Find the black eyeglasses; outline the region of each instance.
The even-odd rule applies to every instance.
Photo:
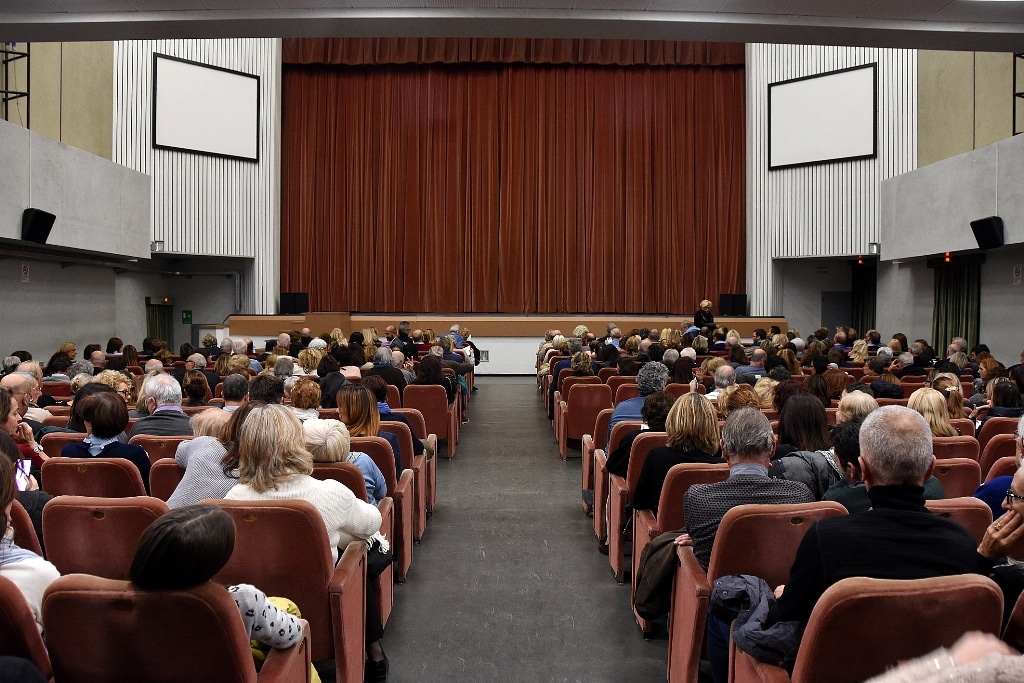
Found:
[[[1024,496],[1018,495],[1012,492],[1012,490],[1007,490],[1005,500],[1007,506],[1012,506],[1014,499],[1024,501]]]

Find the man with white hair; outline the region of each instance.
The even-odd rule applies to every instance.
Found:
[[[705,396],[710,400],[716,400],[721,391],[735,384],[736,380],[736,370],[729,365],[722,365],[716,369],[714,377],[714,390]]]
[[[411,369],[412,365],[411,361],[407,361],[406,357],[402,351],[394,350],[392,352],[392,366],[399,369],[403,374],[406,379],[407,384],[412,383],[415,379],[415,375]]]
[[[233,342],[231,351],[232,355],[247,355],[247,342],[243,339],[238,339]],[[254,359],[248,359],[249,369],[255,371],[257,374],[263,370],[262,365]]]
[[[41,428],[44,420],[52,415],[44,409],[31,406],[38,397],[37,392],[41,393],[38,383],[33,374],[27,372],[17,371],[3,377],[0,381],[0,385],[10,390],[18,404],[18,413],[27,421],[32,422],[31,426],[34,432]]]
[[[649,361],[642,366],[637,376],[637,381],[639,396],[622,401],[616,405],[610,420],[608,431],[609,438],[615,425],[626,420],[642,420],[641,412],[647,396],[656,392],[663,390],[668,381],[668,368],[662,363],[655,361]]]
[[[162,372],[164,368],[163,363],[158,359],[152,358],[145,363],[144,370],[144,374],[148,374],[154,372]]]
[[[207,369],[207,360],[205,356],[197,352],[184,359],[184,368],[175,368],[170,373],[180,384],[183,380],[185,373],[192,370],[197,370],[203,373],[212,391],[220,381],[220,377],[214,372]]]
[[[453,339],[454,343],[454,347],[459,348],[463,347],[465,341],[460,333],[461,327],[458,323],[454,323],[450,328],[449,336]]]
[[[179,435],[192,436],[193,432],[189,418],[181,408],[182,388],[170,374],[162,373],[151,376],[145,380],[144,385],[148,415],[138,419],[131,432],[130,438],[140,434],[163,436],[175,436]]]
[[[95,350],[90,353],[89,361],[93,368],[93,375],[98,374],[103,371],[106,361],[106,356],[102,350]]]
[[[376,349],[373,358],[373,367],[365,372],[363,376],[374,375],[378,375],[388,384],[394,385],[398,388],[400,393],[403,392],[407,382],[405,377],[401,370],[393,365],[393,352],[388,346],[382,346]]]
[[[931,430],[926,420],[914,410],[901,406],[887,406],[876,409],[865,418],[859,434],[861,474],[873,507],[867,512],[818,521],[809,528],[798,549],[788,581],[769,617],[769,622],[794,621],[805,626],[815,604],[827,588],[844,578],[855,577],[907,580],[987,571],[986,561],[979,556],[974,536],[960,525],[930,511],[925,506],[923,485],[934,469]]]

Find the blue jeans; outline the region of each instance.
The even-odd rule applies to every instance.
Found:
[[[715,683],[728,683],[728,670],[731,623],[724,622],[709,613],[706,621],[707,649],[713,679]]]

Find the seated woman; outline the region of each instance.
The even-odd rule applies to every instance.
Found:
[[[195,504],[204,499],[221,499],[237,482],[237,448],[233,457],[226,458],[228,447],[235,440],[238,424],[243,421],[252,404],[248,403],[232,413],[217,409],[204,410],[192,416],[190,422],[195,437],[178,445],[175,455],[176,462],[185,471],[181,481],[166,503],[171,509]]]
[[[924,416],[930,427],[933,437],[949,437],[958,435],[957,431],[950,422],[945,399],[939,391],[929,388],[922,388],[911,393],[907,406]]]
[[[716,413],[711,401],[693,392],[682,395],[672,406],[664,423],[667,434],[666,446],[651,449],[641,470],[632,502],[633,508],[639,510],[649,509],[656,513],[662,489],[668,473],[672,466],[682,463],[725,463],[719,454],[719,431]]]
[[[1024,415],[1024,407],[1022,407],[1021,394],[1015,383],[1007,377],[1000,377],[990,382],[987,390],[989,410],[978,426],[976,434],[980,434],[985,422],[994,417],[1007,417],[1018,418]]]
[[[337,400],[340,420],[345,423],[352,437],[367,436],[378,436],[385,439],[391,446],[395,458],[396,476],[401,476],[403,469],[403,462],[411,463],[413,454],[403,455],[397,438],[393,433],[381,430],[380,425],[381,419],[375,396],[368,387],[361,385],[348,385],[338,391]]]
[[[673,395],[665,391],[652,392],[645,399],[640,413],[644,423],[639,429],[629,432],[622,437],[617,448],[609,454],[607,462],[607,469],[609,473],[624,477],[627,475],[629,461],[632,444],[639,435],[645,432],[664,432],[667,418],[676,399]]]
[[[182,405],[196,407],[207,406],[211,404],[206,402],[206,397],[210,391],[209,384],[205,375],[200,371],[194,370],[190,370],[185,372],[182,378],[182,388],[185,399]]]
[[[807,378],[804,383],[808,393],[819,400],[824,408],[831,407],[831,388],[825,374],[814,374]]]
[[[368,388],[374,393],[381,421],[388,421],[401,422],[407,426],[412,436],[413,448],[413,455],[417,456],[425,452],[424,443],[416,437],[408,420],[403,414],[393,412],[387,401],[388,385],[380,375],[368,375],[359,383]]]
[[[845,391],[840,399],[836,416],[836,422],[837,424],[856,419],[862,419],[879,407],[877,402],[870,394],[863,391],[854,389],[854,390]]]
[[[239,482],[224,498],[232,500],[305,500],[317,508],[324,522],[330,543],[333,561],[337,562],[340,548],[355,540],[370,541],[380,530],[382,518],[376,507],[358,499],[346,486],[334,480],[318,480],[310,476],[313,469],[312,456],[304,446],[306,435],[300,422],[284,406],[277,404],[261,404],[253,407],[238,430]],[[383,633],[376,592],[372,580],[366,583],[366,648],[374,673],[368,680],[386,680],[387,662],[380,641]]]
[[[424,385],[438,385],[444,387],[448,403],[450,406],[455,400],[457,384],[455,378],[443,372],[441,361],[439,357],[429,354],[421,358],[416,378],[411,384]]]
[[[297,418],[302,422],[319,416],[318,409],[321,403],[322,396],[320,386],[315,379],[304,377],[293,379],[297,380],[291,385],[290,396],[292,404],[290,408]],[[285,384],[287,390],[291,378]]]
[[[829,440],[827,415],[825,409],[817,398],[808,394],[797,394],[788,399],[780,411],[778,435],[778,444],[773,459],[781,457],[797,451],[815,451],[828,450],[833,446]]]
[[[82,441],[65,444],[61,452],[61,456],[84,458],[98,457],[127,459],[137,467],[148,494],[151,462],[144,449],[138,445],[122,443],[118,437],[124,432],[129,420],[127,408],[123,400],[114,391],[101,391],[76,402],[88,436]]]
[[[167,512],[148,526],[140,538],[127,578],[140,589],[147,590],[181,590],[197,587],[210,581],[227,563],[234,549],[235,537],[235,524],[226,512],[213,505],[191,505]],[[252,585],[241,584],[227,587],[239,610],[248,638],[273,648],[287,648],[302,640],[302,626],[298,619],[280,609],[263,593]]]
[[[13,582],[25,598],[40,630],[42,630],[41,613],[41,605],[44,593],[49,584],[59,577],[59,573],[53,565],[32,552],[21,548],[13,542],[14,531],[11,525],[11,513],[18,490],[15,479],[16,469],[9,457],[0,454],[0,528],[4,529],[0,541],[0,576]]]
[[[366,487],[368,502],[374,506],[388,495],[386,484],[382,473],[370,457],[364,453],[350,450],[350,436],[345,424],[338,420],[326,420],[315,418],[303,422],[306,446],[313,457],[313,461],[319,463],[346,462],[356,465],[362,473]]]
[[[93,377],[92,383],[104,384],[112,389],[125,401],[126,405],[134,403],[132,387],[130,379],[122,373],[112,370],[104,370]]]
[[[946,405],[946,411],[949,419],[957,419],[966,417],[968,411],[965,411],[962,385],[959,377],[950,373],[939,373],[934,376],[931,382],[931,387],[943,395]]]

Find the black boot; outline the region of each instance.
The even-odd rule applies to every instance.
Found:
[[[365,665],[364,679],[364,683],[386,683],[388,674],[389,666],[388,660],[385,655],[384,660],[375,661],[368,658]]]

